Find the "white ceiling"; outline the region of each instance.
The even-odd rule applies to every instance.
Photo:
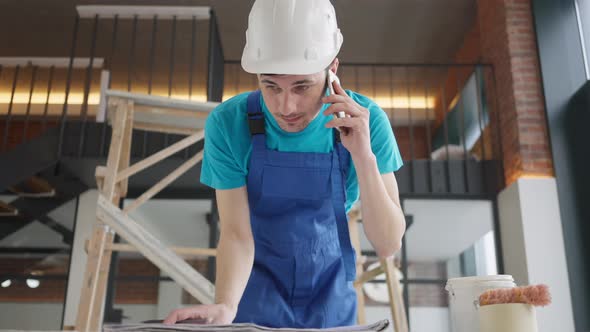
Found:
[[[344,62],[393,63],[438,63],[453,62],[455,53],[462,41],[465,33],[473,24],[476,13],[476,0],[331,0],[335,7],[338,21],[344,37],[344,42],[340,57]],[[222,42],[226,59],[231,60],[239,60],[244,45],[248,14],[254,0],[137,0],[133,1],[115,0],[59,0],[66,5],[76,4],[127,5],[148,5],[191,6],[205,5],[213,8],[218,18]],[[17,0],[5,0],[10,4],[22,7]],[[35,2],[41,0],[29,0]]]
[[[333,0],[340,28],[344,36],[344,43],[339,57],[345,62],[424,63],[453,62],[456,51],[462,42],[464,34],[473,24],[476,12],[476,0]],[[244,43],[248,12],[253,1],[249,0],[212,0],[210,1],[194,1],[194,3],[210,4],[215,10],[219,18],[220,31],[226,59],[239,60]]]

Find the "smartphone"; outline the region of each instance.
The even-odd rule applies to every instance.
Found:
[[[340,81],[336,74],[330,70],[328,70],[328,86],[329,94],[335,94],[333,83],[335,80],[340,86]],[[339,118],[343,118],[346,116],[345,112],[339,112],[335,115]]]

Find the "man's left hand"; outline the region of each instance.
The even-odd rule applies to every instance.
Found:
[[[324,111],[324,115],[334,115],[334,118],[326,124],[326,128],[339,128],[341,140],[344,146],[351,154],[353,160],[369,158],[374,158],[371,148],[370,141],[369,116],[370,116],[369,110],[361,106],[348,96],[345,91],[337,82],[333,82],[335,94],[322,98],[322,103],[329,103],[333,104]],[[336,118],[337,112],[344,112],[347,116],[343,118]]]

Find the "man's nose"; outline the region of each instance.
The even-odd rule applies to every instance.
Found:
[[[295,98],[288,93],[285,93],[282,99],[280,111],[283,116],[288,116],[293,114],[296,113],[296,103]]]

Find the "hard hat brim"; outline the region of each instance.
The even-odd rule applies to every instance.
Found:
[[[248,73],[257,74],[268,74],[291,75],[308,75],[320,72],[328,68],[328,67],[337,56],[337,52],[330,56],[316,61],[306,61],[290,59],[267,61],[258,61],[250,59],[246,56],[246,52],[244,52],[241,61],[242,68]]]

